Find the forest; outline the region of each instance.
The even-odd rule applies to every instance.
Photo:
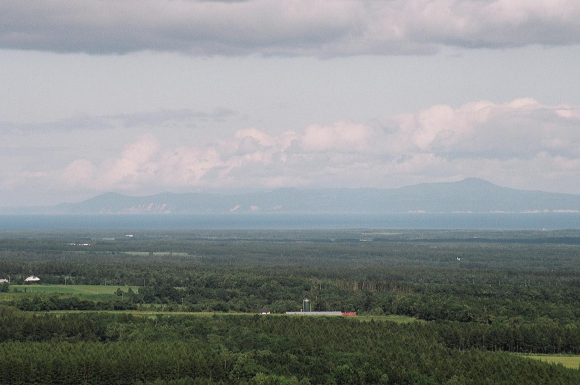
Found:
[[[15,384],[212,384],[216,383],[253,384],[580,384],[580,371],[528,359],[525,354],[580,355],[580,231],[426,231],[370,230],[124,231],[72,231],[7,231],[0,233],[0,278],[11,279],[0,287],[0,383]],[[283,315],[287,311],[299,311],[304,298],[310,299],[314,310],[357,312],[357,317],[308,317]],[[24,283],[31,274],[40,277],[40,283]],[[395,315],[415,322],[393,323]],[[260,309],[269,309],[271,315],[259,315]]]

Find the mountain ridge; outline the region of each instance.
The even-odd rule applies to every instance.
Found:
[[[293,188],[283,188],[265,192],[245,193],[241,194],[185,193],[180,194],[168,192],[146,196],[129,196],[114,192],[104,193],[77,203],[62,203],[54,206],[39,208],[26,208],[25,214],[228,214],[250,213],[303,214],[378,214],[401,213],[485,213],[580,212],[580,195],[515,189],[496,185],[483,179],[475,178],[467,178],[457,182],[424,183],[391,189],[365,188],[337,188],[304,190]]]

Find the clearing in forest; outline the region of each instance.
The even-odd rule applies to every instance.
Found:
[[[130,287],[136,293],[139,287],[135,286],[124,286],[112,285],[108,286],[102,285],[11,285],[11,291],[16,289],[21,292],[25,291],[29,293],[38,293],[61,294],[74,294],[93,295],[114,294],[120,287],[122,291],[127,292]]]
[[[555,364],[561,364],[565,367],[573,369],[579,369],[580,365],[580,356],[553,355],[533,354],[528,355],[521,355],[524,357],[542,361],[545,362]]]

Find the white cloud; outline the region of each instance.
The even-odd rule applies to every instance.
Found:
[[[95,177],[96,169],[92,163],[86,159],[77,159],[70,163],[63,171],[61,180],[67,188],[85,188],[92,185]]]
[[[156,138],[150,134],[144,134],[137,142],[127,145],[119,158],[109,161],[102,176],[103,185],[123,189],[134,187],[135,182],[136,184],[147,182],[153,178],[155,173],[158,168],[158,164],[152,161],[152,157],[158,152],[158,143]]]
[[[330,126],[311,125],[307,127],[300,140],[301,146],[305,151],[320,152],[328,151],[347,152],[357,152],[364,151],[368,145],[368,141],[372,131],[366,126],[359,124],[354,124],[342,121]]]
[[[220,189],[249,190],[288,187],[318,188],[323,187],[395,187],[413,183],[456,180],[468,177],[480,177],[505,186],[566,192],[580,193],[580,106],[568,105],[548,106],[531,99],[519,99],[499,105],[488,101],[470,103],[458,108],[439,105],[411,114],[393,115],[366,125],[342,120],[330,125],[310,125],[300,130],[280,133],[252,128],[240,129],[223,140],[218,132],[210,140],[195,142],[161,142],[159,133],[150,133],[133,138],[117,156],[103,160],[81,157],[71,159],[63,168],[51,171],[39,165],[5,175],[3,191],[44,188],[56,191],[86,191],[92,194],[112,190],[138,194],[172,191],[213,190]]]
[[[442,46],[471,47],[515,47],[533,44],[550,45],[580,44],[580,3],[574,0],[397,0],[387,1],[365,0],[253,0],[236,2],[226,1],[143,0],[107,1],[90,0],[72,1],[37,0],[32,2],[5,0],[0,3],[0,48],[68,52],[85,52],[93,54],[113,54],[148,50],[178,52],[194,55],[248,55],[252,54],[281,55],[335,56],[369,54],[432,53]]]

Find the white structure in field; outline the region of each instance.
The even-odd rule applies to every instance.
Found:
[[[5,279],[0,279],[0,284],[5,283],[9,283],[9,280]]]
[[[344,316],[343,312],[339,311],[301,311],[299,312],[287,312],[284,314],[291,315],[297,315],[316,316]]]
[[[37,277],[33,275],[28,277],[25,280],[25,282],[35,282],[40,281],[40,278]]]

